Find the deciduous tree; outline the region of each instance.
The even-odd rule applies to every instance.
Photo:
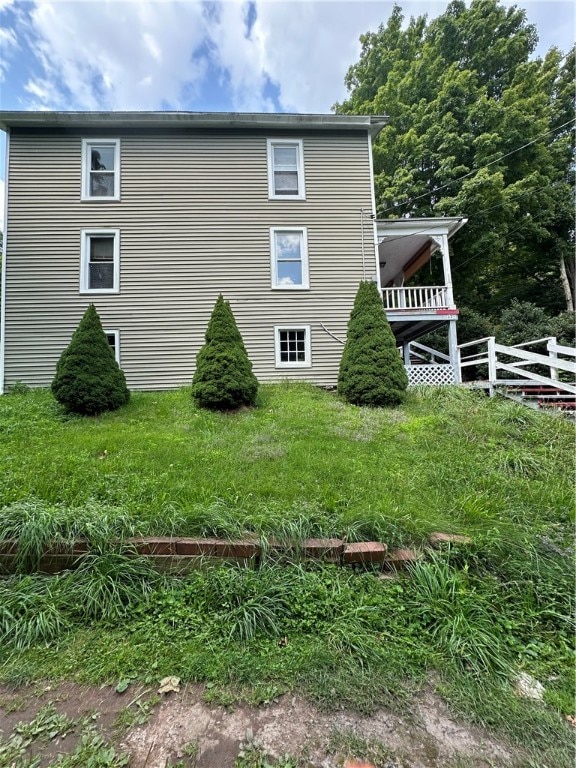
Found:
[[[377,216],[467,215],[470,221],[453,240],[454,291],[460,303],[496,318],[513,297],[536,303],[553,314],[569,307],[574,290],[574,162],[574,48],[566,56],[554,47],[543,58],[531,59],[538,40],[536,28],[527,22],[523,9],[502,6],[498,0],[473,0],[468,8],[462,0],[453,0],[442,15],[430,22],[424,17],[412,18],[404,29],[401,9],[396,5],[387,23],[361,37],[361,59],[349,69],[345,80],[350,97],[334,108],[341,113],[388,114],[391,121],[375,141],[374,156]],[[429,281],[439,279],[433,268]]]

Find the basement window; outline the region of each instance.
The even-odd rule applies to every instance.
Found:
[[[283,367],[311,367],[310,325],[304,326],[275,326],[275,349],[276,367],[282,368]]]

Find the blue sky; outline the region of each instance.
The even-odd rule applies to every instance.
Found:
[[[386,21],[394,3],[387,0],[323,0],[312,2],[301,0],[229,0],[222,2],[207,0],[0,0],[0,108],[10,110],[178,109],[200,111],[258,111],[329,112],[332,104],[346,97],[343,79],[348,67],[357,60],[360,50],[359,35]],[[567,0],[517,0],[516,4],[525,8],[529,21],[537,25],[540,40],[536,55],[543,55],[553,44],[566,52],[574,42],[575,4]],[[431,19],[445,11],[447,1],[397,0],[407,17],[427,13]],[[3,151],[0,156],[0,180],[3,176]],[[512,0],[503,0],[503,5],[513,5]]]

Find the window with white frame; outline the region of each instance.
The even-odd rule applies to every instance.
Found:
[[[120,199],[120,139],[83,139],[82,144],[82,200],[107,201]]]
[[[268,152],[269,199],[288,199],[305,200],[305,189],[303,155],[303,140],[278,140],[268,139],[267,144]]]
[[[119,293],[119,243],[120,237],[119,230],[110,230],[83,230],[81,237],[81,256],[80,293]]]
[[[105,329],[104,333],[111,348],[114,354],[117,363],[120,367],[120,347],[119,330],[111,330]]]
[[[307,289],[309,285],[307,241],[307,231],[305,227],[295,228],[274,227],[270,229],[272,265],[272,287],[278,289]]]
[[[310,325],[303,326],[275,326],[275,355],[276,367],[311,367]]]

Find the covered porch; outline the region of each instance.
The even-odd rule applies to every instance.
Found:
[[[459,381],[456,324],[458,317],[458,310],[454,302],[448,240],[468,221],[461,217],[409,218],[376,220],[378,251],[378,268],[377,279],[385,310],[397,343],[402,349],[411,384],[422,383],[455,383]],[[446,360],[437,360],[427,363],[414,355],[410,345],[423,335],[448,324],[449,346],[450,353]],[[430,262],[435,253],[441,258],[441,285],[418,285],[417,273]]]

